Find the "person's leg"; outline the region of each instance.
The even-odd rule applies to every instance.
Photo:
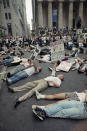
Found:
[[[19,63],[23,62],[21,60],[18,62],[11,62],[9,66],[8,64],[9,68],[11,66],[17,66],[21,64]]]
[[[28,76],[28,75],[25,71],[21,71],[19,72],[10,78],[7,79],[7,83],[10,84],[12,84],[24,78],[27,78]]]
[[[62,100],[66,99],[66,94],[65,93],[61,93],[52,95],[43,95],[37,91],[36,90],[36,95],[37,99],[45,99],[50,100],[57,99]]]
[[[14,59],[12,58],[8,58],[10,59],[6,59],[1,62],[5,65],[10,63],[14,61]]]
[[[48,106],[48,105],[44,107],[41,107],[41,109],[45,111],[47,117],[53,117],[64,118],[79,119],[85,119],[83,118],[87,117],[87,112],[85,115],[85,110],[84,103],[77,101],[64,101],[66,102],[61,102],[54,104],[54,103]],[[40,108],[40,107],[41,106],[37,107]],[[37,109],[36,107],[35,111]]]
[[[41,81],[42,80],[35,80],[37,81],[32,81],[25,84],[24,85],[13,88],[13,92],[16,92],[26,90],[33,88],[37,85],[37,83]]]
[[[84,108],[84,103],[77,101],[65,101],[63,103],[63,101],[58,103],[54,105],[52,105],[46,106],[45,110],[46,109],[45,111],[47,111],[48,115],[52,117],[68,118],[77,118],[77,119],[82,117],[83,116]]]
[[[8,77],[10,77],[19,72],[20,71],[24,70],[26,68],[22,65],[20,65],[14,68],[9,72],[7,74]]]
[[[41,80],[37,82],[36,83],[37,86],[31,90],[23,96],[18,99],[20,102],[23,101],[27,100],[26,99],[31,97],[35,92],[35,91],[39,90],[37,91],[42,91],[44,89],[48,87],[48,85],[46,81],[45,80]]]

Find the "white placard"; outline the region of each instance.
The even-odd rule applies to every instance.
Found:
[[[57,41],[52,43],[50,48],[51,50],[51,60],[52,60],[55,61],[53,60],[63,59],[65,55],[64,44],[62,41]]]

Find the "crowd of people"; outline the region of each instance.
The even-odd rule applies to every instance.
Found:
[[[87,103],[86,105],[87,99],[87,90],[86,90],[81,93],[76,92],[78,91],[72,92],[67,92],[58,94],[48,95],[43,95],[39,92],[49,87],[60,87],[64,79],[64,75],[60,73],[56,77],[56,72],[65,71],[65,72],[77,70],[78,73],[85,73],[86,76],[87,74],[87,56],[82,58],[79,57],[79,53],[84,53],[84,49],[87,45],[84,44],[84,39],[83,37],[82,43],[79,43],[78,35],[72,30],[65,29],[63,30],[58,31],[55,27],[53,29],[45,28],[40,28],[39,30],[39,34],[32,37],[19,37],[13,38],[15,37],[5,38],[0,38],[0,66],[6,66],[8,70],[12,65],[12,69],[6,71],[5,74],[5,80],[8,86],[9,91],[13,92],[14,93],[26,90],[29,90],[26,94],[22,96],[17,99],[15,104],[15,108],[22,102],[28,99],[34,95],[35,93],[38,100],[39,99],[44,99],[51,100],[55,99],[58,100],[57,102],[49,105],[44,106],[32,105],[32,109],[34,114],[41,120],[43,120],[47,117],[67,118],[76,119],[83,119],[87,118]],[[53,68],[52,69],[49,65],[49,69],[50,71],[51,69],[52,73],[51,75],[47,77],[42,79],[29,82],[21,86],[16,87],[12,88],[10,85],[22,79],[29,77],[34,74],[41,73],[42,69],[42,67],[37,65],[37,61],[42,62],[48,62],[54,64]],[[65,55],[62,59],[58,59],[52,60],[51,55],[51,51],[49,47],[52,47],[52,43],[54,43],[54,47],[56,42],[57,42],[61,40],[64,45],[65,51]],[[29,52],[29,56],[25,57],[25,52]]]

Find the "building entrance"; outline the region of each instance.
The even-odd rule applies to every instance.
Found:
[[[53,27],[57,26],[55,27],[57,27],[58,23],[57,25],[58,21],[58,10],[57,9],[53,9]]]
[[[12,27],[10,23],[8,25],[7,23],[8,31],[9,36],[12,36]]]

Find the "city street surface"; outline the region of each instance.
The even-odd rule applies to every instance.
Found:
[[[6,82],[3,82],[2,87],[0,90],[0,131],[76,131],[81,123],[84,124],[86,120],[75,120],[52,118],[47,118],[46,120],[42,121],[36,118],[32,112],[32,105],[36,104],[39,105],[45,105],[57,101],[51,100],[53,101],[43,100],[37,100],[35,96],[34,96],[31,98],[22,103],[15,109],[14,106],[15,103],[17,98],[20,96],[22,96],[26,92],[28,91],[13,93],[9,92],[7,86]],[[64,81],[61,86],[60,88],[54,88],[56,87],[49,88],[44,91],[41,92],[44,94],[51,94],[65,92],[76,91],[80,92],[86,89],[87,87],[87,76],[84,74],[78,74],[77,71],[71,71],[68,73],[60,72],[64,74]],[[20,81],[15,84],[11,85],[11,87],[15,87],[26,83],[26,82],[35,80],[43,78],[50,75],[51,73],[52,72],[48,70],[49,65],[48,63],[38,63],[38,65],[41,64],[39,65],[43,68],[41,73],[34,75],[29,78],[29,77]],[[28,57],[30,53],[26,52],[25,52],[25,56]],[[82,58],[85,55],[81,55]],[[12,68],[14,67],[10,67],[8,69]],[[50,65],[53,66],[53,64]],[[59,72],[55,73],[58,74],[58,73]]]

